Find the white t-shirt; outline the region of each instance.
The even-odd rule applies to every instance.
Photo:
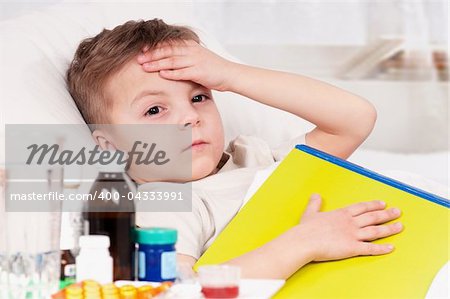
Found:
[[[178,240],[176,244],[177,253],[188,255],[198,259],[243,206],[246,193],[254,178],[256,172],[269,166],[282,159],[298,144],[305,144],[305,135],[301,135],[273,149],[263,140],[256,137],[240,135],[229,144],[218,166],[219,170],[214,174],[199,180],[191,182],[192,186],[192,212],[136,212],[136,224],[141,227],[170,227],[178,230]],[[139,186],[138,191],[154,190],[154,183],[147,183]]]

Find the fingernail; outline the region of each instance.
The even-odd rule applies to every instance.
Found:
[[[400,215],[401,211],[397,208],[393,208],[392,211],[392,213],[396,215]]]
[[[387,249],[389,250],[393,250],[394,248],[394,246],[389,244],[388,246],[387,244]]]
[[[398,222],[394,224],[394,227],[398,229],[401,229],[403,227],[402,223]]]
[[[384,207],[386,204],[384,201],[377,201],[381,204],[380,205]]]
[[[151,67],[151,63],[147,63],[149,62],[143,64],[144,69],[145,68],[150,68]]]
[[[320,199],[320,195],[317,193],[315,193],[311,195],[310,199],[312,200],[316,200]]]

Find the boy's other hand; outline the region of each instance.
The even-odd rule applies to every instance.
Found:
[[[351,205],[347,207],[327,212],[320,212],[321,202],[321,197],[317,194],[313,194],[301,219],[300,223],[297,227],[301,230],[301,236],[305,237],[312,250],[312,260],[316,261],[335,260],[361,255],[378,255],[390,253],[394,247],[389,244],[376,244],[369,241],[371,241],[390,236],[398,233],[402,231],[403,227],[400,222],[388,224],[385,223],[398,218],[401,214],[401,210],[394,208],[385,209],[385,203],[381,201],[375,201],[363,202]]]
[[[223,58],[192,40],[173,42],[172,44],[162,43],[155,48],[150,50],[144,47],[137,58],[138,63],[142,65],[143,69],[148,72],[159,72],[160,76],[166,79],[173,80],[186,80],[195,82],[207,88],[222,91],[226,91],[230,82],[234,76],[233,73],[237,64]]]

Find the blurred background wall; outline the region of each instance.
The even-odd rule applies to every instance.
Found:
[[[448,89],[448,0],[408,0],[377,1],[373,0],[351,1],[231,1],[223,0],[211,2],[194,1],[194,17],[213,32],[232,54],[251,64],[313,76],[352,91],[365,97],[377,107],[379,116],[376,129],[362,147],[406,153],[439,151],[448,149]]]

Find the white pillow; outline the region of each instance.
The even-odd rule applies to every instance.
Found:
[[[216,39],[196,24],[192,8],[189,3],[160,2],[132,3],[101,3],[97,2],[87,3],[61,3],[36,12],[5,21],[0,23],[0,55],[1,59],[0,78],[1,103],[4,108],[4,118],[2,122],[10,124],[83,124],[84,122],[65,85],[65,72],[81,39],[98,34],[103,28],[112,28],[131,19],[150,19],[158,17],[170,24],[188,25],[195,28],[205,45],[213,51],[231,60],[238,61],[223,48]],[[313,126],[307,122],[286,112],[266,106],[233,93],[225,93],[215,92],[214,94],[224,123],[226,144],[240,134],[255,135],[268,141],[273,147],[283,141],[305,132]],[[4,126],[0,127],[0,139],[4,141]],[[4,159],[4,146],[0,150],[0,164]]]

